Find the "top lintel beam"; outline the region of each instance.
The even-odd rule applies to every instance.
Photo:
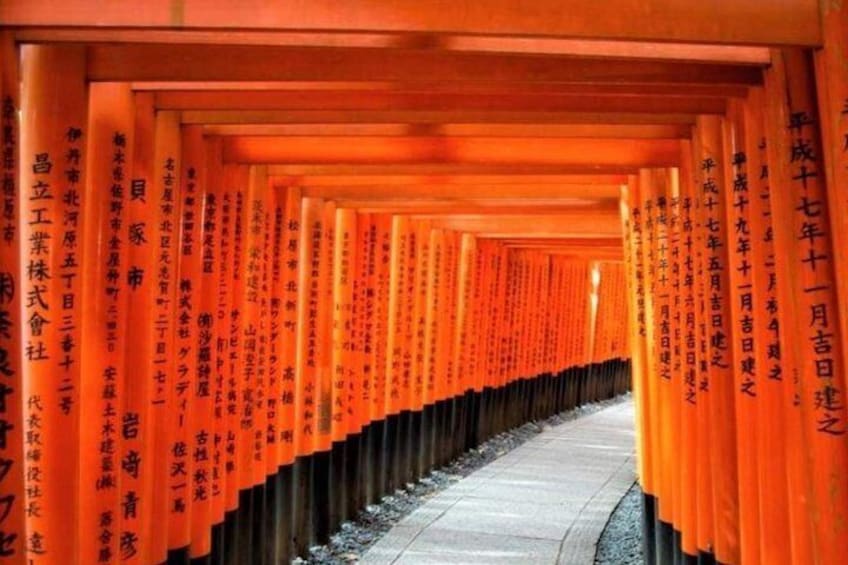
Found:
[[[712,2],[693,2],[689,0],[577,0],[537,0],[521,3],[510,0],[397,0],[382,3],[371,0],[298,0],[287,2],[268,2],[264,0],[219,0],[215,2],[200,0],[147,0],[128,9],[126,3],[83,0],[6,0],[0,4],[0,21],[16,26],[65,26],[188,29],[380,32],[406,32],[429,35],[458,34],[723,44],[819,46],[822,38],[818,0],[716,0]]]
[[[456,52],[422,49],[394,49],[231,45],[154,44],[90,44],[88,48],[88,78],[93,81],[378,81],[412,84],[439,82],[539,83],[694,84],[755,85],[762,81],[760,68],[716,63],[691,64],[679,62],[567,57],[518,54]]]

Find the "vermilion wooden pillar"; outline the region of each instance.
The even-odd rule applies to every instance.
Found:
[[[22,319],[20,310],[23,281],[21,274],[21,243],[22,215],[19,178],[20,173],[20,108],[19,53],[10,32],[0,32],[0,127],[2,131],[1,143],[3,159],[0,168],[3,210],[0,220],[0,382],[4,391],[4,401],[0,407],[0,422],[5,434],[5,445],[0,451],[0,460],[6,469],[0,484],[0,498],[7,501],[8,510],[4,511],[5,516],[0,522],[0,550],[9,560],[22,559],[27,539],[25,527],[24,470],[24,435],[23,426],[24,390],[21,351],[21,337]]]
[[[698,137],[697,150],[702,220],[704,233],[705,320],[707,324],[709,380],[711,436],[711,468],[713,480],[713,494],[715,533],[714,553],[717,560],[724,563],[739,562],[739,529],[734,374],[732,342],[729,266],[729,227],[727,223],[727,207],[731,205],[727,200],[723,170],[728,166],[722,140],[721,118],[714,116],[699,116],[695,130]]]
[[[836,2],[821,2],[821,11],[823,38],[823,48],[815,51],[815,81],[820,118],[822,167],[827,184],[826,197],[828,205],[834,269],[835,273],[834,285],[839,309],[839,327],[843,352],[848,346],[848,258],[848,200],[844,188],[848,179],[848,69],[845,64],[848,53],[848,5]]]
[[[624,232],[624,252],[628,298],[628,314],[630,338],[631,370],[634,402],[636,411],[637,473],[642,490],[646,494],[653,494],[648,470],[651,462],[648,458],[646,443],[648,437],[645,420],[649,412],[645,409],[644,388],[645,371],[644,362],[646,344],[644,322],[644,299],[639,296],[645,291],[641,286],[643,278],[641,253],[642,237],[642,209],[637,205],[635,180],[632,176],[633,183],[621,187],[621,210]]]
[[[760,510],[758,456],[757,446],[759,430],[759,390],[762,380],[756,366],[756,341],[761,337],[755,333],[754,317],[757,313],[753,286],[754,270],[763,267],[752,262],[752,238],[751,201],[754,197],[749,185],[750,171],[746,148],[747,131],[745,126],[743,102],[739,100],[731,100],[723,124],[724,160],[724,191],[727,231],[730,314],[731,342],[734,364],[733,368],[735,396],[736,441],[739,489],[740,557],[743,563],[756,563],[760,561],[759,542]]]
[[[285,223],[285,206],[286,194],[273,179],[267,177],[268,191],[268,212],[267,245],[265,251],[267,259],[265,277],[267,292],[267,322],[266,327],[267,379],[268,387],[265,402],[265,435],[266,449],[265,460],[266,518],[264,522],[266,543],[264,560],[271,562],[288,559],[288,549],[284,557],[284,542],[287,546],[287,534],[282,535],[290,514],[285,507],[284,500],[291,497],[291,487],[289,481],[283,482],[280,466],[281,450],[283,445],[280,431],[283,378],[281,348],[282,294],[283,252],[282,248]],[[213,522],[217,517],[217,499],[213,499]],[[210,162],[210,170],[223,170]],[[213,529],[213,544],[216,533]],[[213,545],[213,558],[216,549]],[[216,398],[216,416],[218,411]]]
[[[121,475],[120,500],[137,504],[134,512],[122,513],[122,530],[126,545],[122,557],[127,563],[143,564],[151,561],[152,519],[154,484],[158,463],[165,460],[155,452],[156,441],[154,417],[164,420],[165,412],[152,402],[157,368],[151,361],[155,350],[155,312],[150,306],[154,301],[157,269],[154,247],[158,240],[153,236],[160,224],[158,210],[159,201],[153,188],[155,122],[152,93],[136,93],[134,97],[135,106],[132,166],[128,175],[125,211],[127,217],[125,235],[127,255],[127,328],[140,328],[139,335],[125,344],[126,368],[125,396],[121,409],[121,418],[127,427],[122,444],[121,459],[130,463]],[[132,462],[137,459],[142,462],[137,469]]]
[[[666,420],[668,404],[663,402],[661,390],[664,386],[660,381],[659,355],[660,329],[658,319],[660,307],[657,303],[656,281],[657,275],[658,234],[656,201],[664,186],[658,187],[653,170],[641,169],[638,178],[638,195],[643,221],[643,239],[642,252],[644,292],[643,297],[647,345],[645,361],[646,374],[645,378],[646,404],[652,412],[649,420],[650,426],[647,431],[650,436],[650,457],[653,463],[651,468],[654,492],[654,537],[656,557],[658,561],[670,558],[667,551],[664,555],[659,551],[663,546],[663,540],[660,535],[659,528],[660,522],[669,523],[671,511],[670,480],[669,441],[670,437],[666,437],[664,443],[662,434],[663,426],[671,423]],[[666,510],[661,510],[664,504]]]
[[[425,382],[427,377],[425,361],[427,353],[426,346],[427,314],[427,298],[429,274],[430,242],[430,227],[428,221],[418,221],[414,223],[415,255],[414,276],[412,282],[413,302],[411,328],[412,334],[410,400],[410,408],[413,414],[413,442],[411,462],[417,476],[423,476],[427,469],[425,453],[431,427],[430,414],[425,410],[424,397]]]
[[[356,254],[356,212],[350,209],[337,209],[336,214],[336,232],[337,240],[334,251],[334,287],[332,372],[333,378],[333,442],[343,442],[350,428],[356,428],[355,424],[348,426],[352,410],[348,402],[349,377],[351,372],[349,366],[354,358],[349,333],[352,329],[353,301],[353,283],[355,274]]]
[[[651,373],[650,350],[652,346],[649,319],[650,308],[646,259],[650,228],[646,227],[643,191],[640,176],[631,175],[627,186],[622,188],[622,205],[626,231],[625,252],[629,260],[628,280],[630,284],[631,351],[632,359],[631,367],[634,397],[637,409],[637,430],[639,474],[641,488],[645,496],[644,521],[645,527],[643,548],[647,562],[652,563],[655,558],[654,539],[649,539],[654,526],[655,498],[658,494],[655,477],[659,463],[655,456],[654,420],[658,417],[650,407],[657,402],[650,386]]]
[[[200,259],[200,268],[193,288],[196,294],[196,333],[195,353],[197,366],[194,385],[191,391],[192,412],[190,434],[194,466],[191,483],[192,502],[190,555],[194,558],[208,556],[212,548],[211,529],[214,522],[212,504],[219,486],[214,462],[221,460],[216,455],[216,402],[218,381],[216,377],[215,350],[220,328],[216,322],[218,303],[218,288],[221,266],[220,232],[221,226],[220,219],[223,190],[221,175],[221,148],[219,139],[206,139],[204,143],[202,161],[198,162],[198,180],[197,195],[199,216],[203,221],[197,221],[196,241],[197,253]]]
[[[217,252],[213,255],[217,265],[217,278],[212,284],[216,288],[214,308],[215,340],[211,348],[212,370],[215,387],[214,407],[215,423],[213,442],[213,465],[211,517],[215,526],[212,532],[212,553],[224,557],[228,545],[231,549],[233,544],[226,535],[232,533],[235,520],[232,494],[237,491],[236,476],[233,471],[233,443],[237,428],[234,424],[235,381],[233,355],[231,344],[234,322],[232,314],[234,302],[234,277],[233,272],[236,261],[236,225],[238,210],[238,190],[232,181],[231,166],[219,165],[220,155],[215,151],[210,151],[207,156],[209,160],[207,179],[216,186],[217,197],[215,214]],[[204,268],[207,268],[209,239],[204,237]]]
[[[296,414],[295,410],[296,380],[298,293],[298,276],[300,264],[298,248],[301,229],[301,189],[296,186],[285,186],[284,216],[285,222],[283,227],[282,240],[280,288],[278,298],[282,303],[280,347],[279,352],[281,364],[281,404],[278,423],[281,443],[279,464],[283,466],[291,465],[295,458]]]
[[[201,267],[201,225],[197,218],[202,218],[203,176],[206,164],[201,127],[181,127],[181,159],[178,174],[178,214],[179,236],[175,263],[178,267],[175,348],[177,353],[175,361],[172,400],[175,413],[171,439],[171,492],[169,534],[169,550],[178,551],[188,547],[192,540],[191,519],[192,515],[194,464],[193,449],[195,442],[194,434],[198,429],[192,415],[197,384],[198,342],[199,329],[196,323],[203,291],[200,277]]]
[[[776,267],[781,327],[788,330],[781,335],[781,349],[798,380],[797,397],[802,419],[802,444],[795,447],[806,452],[800,479],[792,475],[796,470],[790,464],[790,495],[809,497],[814,557],[824,563],[836,563],[845,557],[840,546],[848,527],[848,447],[845,441],[846,423],[844,356],[837,297],[832,215],[828,205],[828,191],[837,189],[826,185],[822,167],[819,122],[810,54],[799,50],[773,51],[773,65],[766,73],[766,99],[768,110],[768,128],[769,172],[776,255]],[[789,328],[800,328],[800,332],[791,336]]]
[[[681,164],[679,174],[679,213],[677,234],[679,298],[680,302],[680,333],[679,337],[680,361],[680,388],[677,400],[680,404],[680,446],[681,454],[680,517],[681,549],[687,558],[695,558],[698,554],[697,476],[698,456],[706,447],[699,442],[698,429],[698,378],[699,366],[698,319],[700,314],[696,300],[697,286],[695,277],[696,269],[696,246],[695,183],[690,140],[681,142]]]
[[[323,235],[322,211],[323,201],[316,199],[303,199],[301,207],[301,233],[299,262],[302,266],[298,283],[299,294],[298,298],[297,384],[295,424],[296,448],[298,456],[310,456],[315,449],[316,424],[316,374],[319,366],[318,353],[318,345],[319,326],[317,304],[322,297],[319,293],[320,259],[320,246]]]
[[[390,281],[388,313],[386,367],[385,371],[387,376],[386,393],[386,417],[398,417],[402,408],[402,376],[404,357],[407,353],[408,345],[404,328],[404,316],[410,306],[409,297],[406,293],[407,262],[408,258],[407,248],[410,231],[409,220],[404,216],[394,216],[392,224]]]
[[[821,12],[824,47],[815,51],[815,81],[820,118],[820,127],[822,138],[822,166],[829,187],[844,187],[848,181],[848,69],[845,63],[848,52],[848,6],[840,2],[821,2]],[[842,274],[848,270],[848,197],[843,190],[827,190],[827,198],[831,219],[833,247],[833,261],[837,273]],[[834,281],[839,300],[841,333],[843,337],[843,349],[848,345],[844,340],[848,334],[848,277],[840,276]]]
[[[130,195],[135,110],[130,85],[125,83],[99,83],[91,86],[89,114],[88,175],[85,194],[86,202],[82,257],[86,274],[83,284],[82,300],[86,308],[81,327],[85,340],[82,350],[80,399],[81,421],[97,423],[80,427],[79,447],[81,454],[80,479],[80,558],[82,562],[98,561],[103,555],[118,556],[121,531],[121,483],[124,475],[139,476],[143,473],[140,458],[122,450],[124,440],[138,431],[138,422],[124,421],[126,370],[127,309],[129,290],[135,279],[129,270],[130,240],[123,228],[127,221],[126,210]],[[136,550],[135,544],[127,543],[128,554]]]
[[[706,256],[706,238],[700,168],[701,140],[694,134],[689,148],[692,154],[688,159],[693,175],[693,182],[689,189],[692,199],[691,215],[693,232],[694,282],[695,341],[697,369],[696,374],[696,431],[698,439],[698,448],[695,455],[695,470],[697,526],[696,541],[699,554],[709,555],[713,551],[715,540],[714,508],[713,499],[713,474],[711,466],[713,448],[711,438],[713,433],[711,415],[712,396],[710,390],[709,335],[709,304],[707,295]]]
[[[21,366],[25,432],[38,434],[39,445],[30,440],[23,447],[31,456],[24,469],[28,494],[22,499],[27,508],[25,545],[28,558],[35,564],[66,558],[78,563],[79,535],[76,519],[80,492],[75,486],[79,477],[79,451],[68,451],[67,446],[78,445],[79,437],[83,257],[83,214],[88,125],[84,51],[82,47],[26,46],[21,48],[20,182],[22,207],[20,211],[22,251],[20,296],[30,296],[22,309]],[[67,226],[60,223],[67,213],[73,219]]]
[[[156,459],[164,462],[155,466],[153,479],[154,485],[170,485],[171,475],[172,432],[177,418],[176,411],[171,409],[175,392],[174,387],[176,321],[176,296],[178,279],[179,237],[179,176],[181,157],[181,140],[178,114],[171,112],[160,112],[156,115],[155,130],[154,173],[148,197],[156,209],[156,218],[160,220],[151,226],[150,237],[154,243],[156,267],[153,319],[154,353],[151,359],[154,382],[151,392],[151,402],[154,415],[151,431]],[[151,504],[151,521],[159,534],[149,539],[149,555],[152,560],[162,562],[167,558],[172,489],[168,488],[154,488]]]
[[[787,475],[787,454],[793,442],[790,435],[790,421],[798,410],[785,400],[785,390],[791,386],[791,375],[785,368],[780,350],[777,289],[774,267],[775,253],[770,201],[771,193],[768,171],[763,92],[761,88],[751,89],[744,111],[746,132],[745,147],[750,206],[750,236],[751,246],[750,261],[753,266],[753,277],[755,349],[755,363],[757,378],[758,413],[757,448],[760,518],[760,557],[765,562],[774,562],[791,554],[791,540],[804,536],[802,525],[789,528],[789,505]]]
[[[679,553],[681,544],[680,535],[682,518],[683,480],[683,460],[685,449],[681,434],[682,428],[683,364],[681,344],[680,340],[683,326],[681,293],[682,289],[680,277],[682,256],[680,232],[681,227],[680,177],[678,169],[667,169],[666,176],[668,185],[667,192],[667,266],[665,274],[668,297],[667,329],[661,339],[669,341],[668,349],[671,380],[671,393],[669,397],[671,429],[671,442],[674,447],[676,463],[672,467],[672,508],[673,550]]]
[[[643,169],[640,173],[640,190],[644,189],[651,196],[646,201],[646,222],[651,224],[647,277],[649,288],[649,299],[652,309],[653,340],[652,371],[657,401],[657,426],[655,432],[658,450],[658,502],[657,515],[659,528],[657,541],[658,559],[660,564],[672,559],[671,528],[675,521],[674,478],[679,465],[676,459],[676,432],[673,419],[674,383],[675,375],[672,331],[673,325],[672,312],[673,302],[672,243],[670,235],[672,187],[669,171],[665,169]]]

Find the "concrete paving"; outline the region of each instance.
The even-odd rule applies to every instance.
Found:
[[[594,561],[595,547],[610,514],[635,480],[633,401],[627,401],[546,430],[534,438],[436,495],[396,525],[364,555],[361,562],[369,565],[398,564],[456,564],[475,563],[589,565]]]

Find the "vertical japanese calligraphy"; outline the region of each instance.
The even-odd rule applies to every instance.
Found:
[[[2,157],[0,172],[2,179],[2,208],[0,224],[0,316],[0,427],[3,431],[0,446],[0,503],[2,507],[0,523],[0,558],[12,561],[24,557],[25,529],[24,447],[23,412],[23,385],[21,360],[18,353],[21,349],[21,337],[17,328],[21,328],[21,225],[22,221],[19,178],[20,146],[20,135],[18,115],[21,101],[18,68],[18,50],[9,32],[0,32],[0,118]]]
[[[801,437],[807,457],[801,469],[789,462],[789,485],[806,482],[810,501],[812,546],[821,559],[839,561],[837,538],[844,533],[845,508],[848,503],[848,454],[844,441],[846,409],[842,343],[837,313],[831,225],[820,158],[822,154],[811,62],[807,53],[794,50],[774,51],[775,66],[766,73],[766,95],[768,103],[769,153],[769,179],[775,248],[782,251],[774,256],[780,306],[778,313],[781,328],[799,328],[799,335],[791,336],[781,331],[781,353],[785,379],[797,379],[797,398],[802,426]]]
[[[23,256],[17,277],[5,281],[15,284],[22,305],[21,370],[23,399],[24,465],[25,486],[23,502],[26,520],[25,557],[34,564],[50,562],[54,556],[79,554],[77,523],[67,515],[78,510],[79,492],[65,485],[79,476],[79,451],[68,452],[67,446],[79,443],[80,334],[81,328],[81,276],[77,269],[83,237],[79,209],[84,205],[85,153],[88,139],[87,90],[84,80],[84,51],[80,48],[25,46],[21,48],[21,112],[31,118],[20,123],[20,228],[18,233]],[[38,108],[52,106],[54,113],[38,112]],[[7,420],[3,433],[12,431]]]

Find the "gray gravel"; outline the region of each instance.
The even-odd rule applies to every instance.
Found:
[[[338,565],[358,562],[361,555],[398,522],[434,495],[539,434],[546,429],[594,412],[630,398],[628,394],[561,413],[539,422],[530,422],[512,430],[502,433],[464,454],[443,468],[432,472],[414,484],[407,484],[406,488],[384,497],[379,504],[371,505],[361,511],[355,521],[343,523],[339,531],[331,537],[329,544],[310,548],[310,557],[306,560],[297,557],[292,563],[299,565]]]
[[[642,533],[641,526],[642,504],[642,492],[637,482],[621,500],[611,516],[602,534],[597,547],[595,558],[595,565],[641,565],[644,561],[642,550]]]

